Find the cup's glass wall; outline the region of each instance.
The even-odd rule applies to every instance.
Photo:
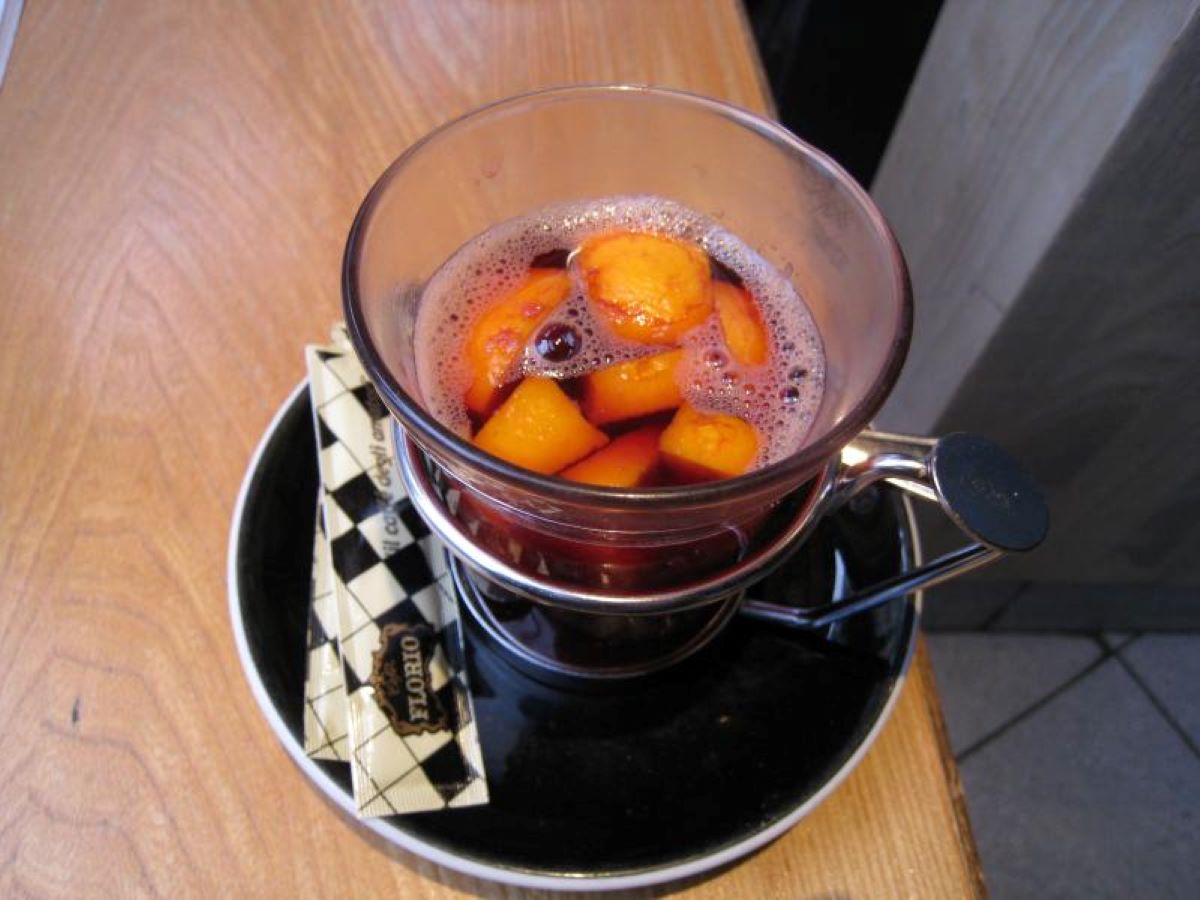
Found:
[[[345,273],[346,311],[355,345],[381,395],[421,447],[485,503],[538,529],[569,539],[639,546],[684,542],[753,521],[769,505],[807,481],[868,421],[890,389],[906,350],[911,317],[907,275],[893,238],[868,197],[833,163],[774,124],[728,106],[692,96],[639,88],[570,88],[513,98],[459,119],[412,147],[385,173],[366,200],[349,240]],[[523,472],[479,452],[425,415],[413,348],[414,323],[423,285],[445,260],[469,240],[499,222],[557,202],[649,193],[677,201],[719,221],[790,277],[816,318],[828,360],[824,402],[804,446],[785,461],[739,478],[696,487],[622,491],[569,484]]]

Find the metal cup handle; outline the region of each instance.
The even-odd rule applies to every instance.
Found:
[[[865,431],[843,452],[842,465],[822,512],[829,513],[872,484],[884,480],[925,501],[937,503],[973,542],[919,567],[841,599],[815,607],[799,608],[746,599],[741,606],[742,615],[808,629],[821,629],[922,588],[931,587],[991,563],[1006,553],[1031,551],[1042,542],[1049,528],[1049,511],[1039,488],[1011,456],[994,444],[974,435],[956,432],[936,439]]]

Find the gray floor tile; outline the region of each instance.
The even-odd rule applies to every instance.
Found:
[[[1024,711],[1077,674],[1101,655],[1101,649],[1093,639],[1081,637],[941,633],[926,636],[929,647],[952,746],[957,754]]]
[[[986,878],[996,899],[1037,897],[1192,898],[1200,896],[1200,867],[1194,863],[1200,848],[1200,762],[1116,659],[1110,659],[1044,706],[965,759],[960,767]]]
[[[1194,743],[1200,745],[1200,691],[1196,690],[1200,682],[1200,634],[1180,635],[1147,635],[1141,637],[1121,650],[1121,655],[1135,670],[1158,700],[1164,705],[1175,720],[1188,734]]]

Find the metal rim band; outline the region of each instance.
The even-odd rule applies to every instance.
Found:
[[[434,533],[459,557],[508,589],[533,601],[586,612],[650,614],[689,609],[713,602],[745,588],[781,563],[788,550],[805,538],[818,519],[832,493],[838,466],[837,457],[829,461],[821,470],[796,514],[767,544],[718,573],[682,585],[640,594],[615,594],[552,580],[521,570],[477,544],[448,511],[437,493],[425,464],[428,458],[394,418],[393,431],[398,467],[412,503]]]

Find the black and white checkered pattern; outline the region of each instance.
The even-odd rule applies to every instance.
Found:
[[[332,581],[333,575],[328,546],[324,531],[321,501],[317,500],[307,644],[308,660],[305,693],[304,722],[304,744],[306,754],[312,758],[342,761],[349,761],[347,704],[338,631],[337,600]]]
[[[352,353],[335,348],[308,348],[307,357],[322,484],[322,504],[336,606],[344,686],[348,709],[349,753],[355,797],[361,816],[375,816],[487,803],[487,790],[464,665],[454,589],[445,565],[442,547],[410,505],[394,465],[388,414]],[[375,699],[369,680],[383,627],[390,623],[427,624],[438,634],[438,647],[430,664],[431,686],[449,716],[452,729],[407,736],[397,734]]]

